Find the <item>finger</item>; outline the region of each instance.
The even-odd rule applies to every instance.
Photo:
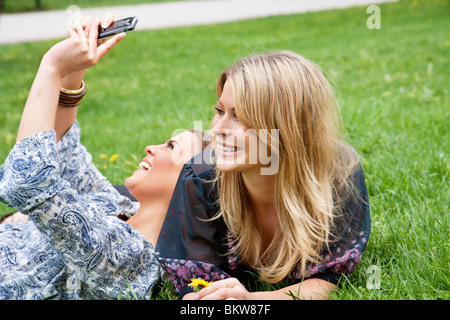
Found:
[[[77,16],[73,19],[72,23],[71,28],[74,29],[79,25],[81,25],[81,21],[82,17],[78,16]]]
[[[105,17],[102,21],[101,26],[102,28],[106,28],[110,26],[114,21],[114,14],[110,12],[111,13],[107,13]]]
[[[83,28],[87,33],[89,29],[90,28],[90,24],[92,23],[93,18],[90,17],[90,16],[86,16],[81,18],[80,23]]]
[[[207,296],[221,289],[232,288],[234,283],[233,279],[229,278],[231,279],[226,279],[213,282],[212,284],[207,287],[206,287],[199,291],[197,297],[198,299],[202,299]]]
[[[93,56],[95,56],[95,50],[97,50],[97,46],[98,30],[99,20],[97,19],[95,19],[90,26],[89,33],[89,37],[88,41],[89,45],[89,53]]]
[[[74,29],[77,34],[79,38],[83,43],[88,44],[88,43],[85,31],[84,31],[82,26],[80,22],[79,24],[75,25]]]
[[[228,300],[235,299],[237,298],[233,297],[233,288],[219,288],[219,289],[201,298],[201,300]]]
[[[74,29],[70,28],[68,30],[68,38],[80,39],[79,38],[78,34]]]
[[[98,24],[98,18],[92,17],[85,17],[83,21],[82,20],[82,25],[85,31],[88,32],[89,32],[92,25],[92,24],[97,22]]]
[[[86,37],[89,37],[89,35],[93,22],[94,24],[95,19],[88,17],[82,22],[82,25],[86,35]]]
[[[120,33],[109,39],[104,43],[99,46],[98,49],[97,53],[98,59],[100,59],[105,55],[119,42],[127,35],[123,32],[124,33]]]

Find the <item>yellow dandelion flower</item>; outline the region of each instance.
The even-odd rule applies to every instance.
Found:
[[[191,283],[188,284],[188,286],[190,286],[194,288],[194,291],[198,292],[199,290],[208,286],[213,283],[200,278],[195,278],[191,279]]]
[[[100,158],[102,159],[106,159],[107,157],[107,155],[105,154],[100,154]]]
[[[114,162],[119,156],[118,154],[113,154],[109,159],[110,162]]]

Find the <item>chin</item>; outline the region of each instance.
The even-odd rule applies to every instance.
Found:
[[[248,168],[252,166],[248,164],[247,163],[247,159],[244,157],[237,157],[239,158],[233,157],[227,157],[229,158],[219,156],[216,160],[216,166],[220,171],[225,172],[232,172],[236,171],[237,172],[244,171]]]
[[[133,176],[131,176],[126,179],[124,184],[125,186],[131,194],[135,197],[136,197],[133,191],[134,190],[134,186],[136,186],[136,182],[135,184],[133,180]]]
[[[217,169],[221,171],[222,172],[230,172],[237,171],[236,165],[222,164],[216,164]]]
[[[216,166],[218,170],[219,170],[222,172],[244,172],[250,169],[251,168],[249,165],[235,164],[217,164]]]

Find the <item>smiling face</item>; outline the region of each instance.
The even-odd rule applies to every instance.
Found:
[[[131,177],[126,179],[125,185],[130,192],[141,204],[146,201],[153,201],[157,198],[165,198],[170,200],[177,180],[184,163],[191,159],[193,156],[202,151],[202,142],[201,137],[191,131],[186,131],[168,140],[166,143],[158,145],[150,145],[145,148],[146,155],[142,160],[140,164],[140,169],[136,170]]]
[[[216,113],[212,121],[212,129],[215,139],[214,147],[217,160],[216,164],[219,170],[224,171],[246,171],[260,168],[257,149],[258,141],[255,131],[244,127],[239,121],[235,113],[236,105],[235,98],[232,86],[226,81],[216,107]]]

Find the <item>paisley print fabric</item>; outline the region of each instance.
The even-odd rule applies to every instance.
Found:
[[[155,283],[160,276],[160,266],[155,256],[153,246],[134,228],[116,217],[120,214],[130,217],[138,211],[139,204],[121,196],[92,163],[91,156],[81,144],[79,127],[76,121],[63,138],[57,144],[55,131],[40,132],[17,143],[0,168],[0,201],[28,215],[31,221],[0,225],[0,299],[114,299],[121,295],[127,295],[131,292],[139,298],[148,298]]]

